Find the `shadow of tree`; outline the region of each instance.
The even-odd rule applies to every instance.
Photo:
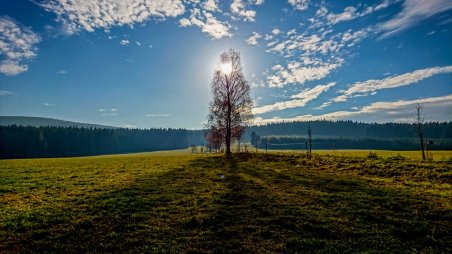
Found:
[[[348,252],[390,252],[397,250],[435,252],[446,252],[450,251],[451,227],[451,212],[445,213],[432,208],[428,195],[422,196],[407,192],[376,186],[364,179],[354,176],[342,177],[294,167],[299,161],[295,159],[245,154],[239,154],[229,161],[219,156],[208,156],[195,159],[188,164],[157,174],[144,175],[128,186],[109,189],[88,198],[74,198],[72,206],[31,212],[27,218],[18,217],[2,228],[9,236],[2,252],[54,252],[76,253],[85,252],[190,253],[202,253],[323,252],[327,253]]]

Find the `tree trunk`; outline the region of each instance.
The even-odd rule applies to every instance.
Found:
[[[421,133],[420,138],[421,145],[422,155],[422,159],[425,160],[425,152],[424,145],[423,136]]]
[[[226,131],[226,156],[228,159],[231,158],[231,107],[230,94],[228,91],[227,100],[227,112]],[[229,81],[226,75],[225,79],[226,79],[227,89],[229,92],[230,86]]]

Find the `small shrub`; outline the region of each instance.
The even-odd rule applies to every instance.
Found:
[[[372,159],[378,159],[379,158],[376,152],[373,152],[371,150],[367,156],[367,158]]]

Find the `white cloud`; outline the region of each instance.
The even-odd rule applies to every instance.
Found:
[[[44,106],[55,106],[55,104],[47,103],[43,103]]]
[[[260,5],[264,3],[264,0],[256,0],[255,3],[256,5]]]
[[[331,102],[324,102],[323,104],[316,108],[317,109],[322,109],[331,105],[333,103]]]
[[[125,46],[129,45],[130,41],[129,43],[129,40],[121,40],[120,43],[121,45],[125,45]]]
[[[264,38],[265,41],[271,40],[275,37],[272,35],[266,34]],[[274,44],[276,43],[275,41]]]
[[[269,87],[282,87],[288,84],[296,83],[301,84],[308,81],[324,79],[334,70],[342,66],[348,53],[351,48],[371,34],[371,28],[366,28],[359,30],[348,29],[347,31],[334,33],[334,32],[327,20],[328,10],[323,5],[316,13],[316,18],[312,19],[312,24],[300,33],[293,29],[286,33],[282,33],[278,30],[273,32],[268,39],[272,40],[266,44],[267,48],[267,52],[278,54],[287,59],[286,66],[268,73],[267,80]],[[344,14],[330,17],[331,22],[341,22],[349,17]],[[345,13],[357,13],[356,8],[345,8]]]
[[[56,73],[63,75],[68,73],[67,72],[66,70],[65,70],[61,70]]]
[[[28,66],[24,62],[31,60],[36,56],[37,49],[34,45],[40,42],[40,37],[30,29],[22,26],[10,18],[5,16],[0,18],[0,55],[4,56],[0,64],[0,73],[7,75],[16,75],[28,70]]]
[[[117,113],[102,113],[101,116],[116,116],[120,114]]]
[[[308,9],[309,0],[288,0],[288,3],[294,7],[295,9],[303,11],[304,10]]]
[[[369,80],[362,82],[358,82],[351,85],[344,91],[341,95],[333,100],[337,102],[347,101],[348,98],[354,96],[364,96],[375,92],[382,89],[386,89],[395,88],[412,84],[414,84],[424,79],[431,77],[435,75],[440,74],[452,73],[452,66],[448,66],[444,67],[435,67],[424,69],[417,70],[412,72],[379,80]]]
[[[384,33],[379,38],[385,38],[398,33],[406,29],[416,25],[422,21],[430,18],[435,15],[446,11],[452,8],[452,1],[448,0],[405,0],[402,6],[403,7],[402,11],[398,13],[395,17],[379,25],[379,29]]]
[[[244,21],[249,21],[254,22],[256,17],[256,12],[253,10],[247,10],[245,9],[245,5],[243,2],[243,0],[233,0],[233,1],[230,6],[230,7],[232,14],[236,15],[242,18],[243,18]]]
[[[4,90],[0,90],[0,96],[11,95],[15,94],[9,91]]]
[[[134,129],[139,128],[137,126],[128,124],[125,124],[124,127],[130,129]]]
[[[181,27],[185,27],[193,25],[192,24],[190,20],[186,18],[181,18],[183,19],[179,20],[179,23]]]
[[[218,5],[217,0],[208,0],[204,3],[203,7],[205,10],[210,11],[218,11],[219,9]]]
[[[365,11],[360,14],[362,16],[364,16],[380,10],[386,8],[392,4],[399,1],[400,0],[385,0],[380,3],[372,6],[367,7]]]
[[[105,112],[100,115],[106,116],[109,116],[118,115],[117,111],[119,110],[115,108],[109,109],[102,108],[97,110],[99,111],[97,112]]]
[[[353,32],[350,28],[348,31],[344,32],[341,36],[341,41],[344,45],[347,43],[348,43],[347,47],[350,47],[355,45],[355,43],[360,41],[367,37],[368,33],[369,30],[367,29],[360,30]]]
[[[311,20],[313,23],[313,27],[320,27],[324,25],[321,19],[325,19],[327,24],[331,26],[341,22],[348,21],[361,17],[371,14],[375,12],[383,9],[401,0],[384,0],[377,4],[368,7],[364,10],[359,10],[355,7],[351,6],[346,7],[342,13],[334,14],[336,13],[330,13],[327,8],[323,5],[317,10],[316,14],[316,18]]]
[[[144,116],[148,117],[168,117],[172,115],[169,114],[148,114]]]
[[[357,9],[353,7],[349,6],[344,9],[344,12],[337,14],[333,14],[331,13],[326,16],[328,21],[331,24],[335,24],[344,21],[348,21],[353,19],[357,17]]]
[[[277,28],[275,28],[272,30],[272,34],[276,35],[280,34],[281,31]]]
[[[194,26],[200,27],[203,32],[208,34],[214,39],[219,39],[225,37],[230,37],[233,35],[230,31],[231,26],[226,22],[222,22],[216,19],[211,13],[203,11],[202,13],[199,9],[193,8],[191,12],[189,19],[185,18],[181,19],[179,23],[181,27]]]
[[[257,117],[255,119],[255,124],[263,124],[279,122],[326,120],[357,120],[365,122],[388,122],[392,121],[399,122],[413,122],[414,118],[415,106],[419,103],[423,105],[426,113],[426,120],[431,121],[450,121],[452,118],[452,111],[448,109],[452,108],[452,95],[446,95],[446,96],[426,98],[415,100],[402,100],[390,102],[375,102],[363,107],[357,111],[338,111],[320,115],[302,115],[291,118],[282,118],[276,117],[268,119]]]
[[[327,91],[331,87],[336,84],[333,82],[325,85],[318,85],[313,88],[309,89],[305,89],[305,90],[295,95],[291,96],[294,100],[279,102],[273,104],[257,107],[253,109],[253,114],[257,115],[273,111],[282,110],[292,108],[303,107],[309,102],[319,97],[323,92]]]
[[[258,45],[258,41],[257,40],[263,37],[260,34],[256,32],[253,32],[251,36],[247,39],[246,38],[246,43],[250,45],[254,45],[254,46]]]
[[[8,60],[4,60],[0,62],[0,73],[11,76],[19,74],[28,70],[28,66],[24,64],[21,64],[18,62]]]
[[[267,80],[269,87],[282,87],[288,84],[296,83],[301,84],[305,83],[307,81],[317,80],[321,79],[325,77],[332,71],[337,68],[341,66],[343,60],[339,59],[333,59],[336,61],[329,63],[317,62],[306,64],[300,62],[294,61],[288,63],[287,67],[283,67],[280,65],[276,65],[271,69],[275,71],[275,73],[268,76]]]
[[[304,56],[323,55],[332,54],[332,56],[339,54],[341,49],[353,46],[358,42],[366,38],[369,34],[370,28],[367,28],[355,31],[350,29],[345,32],[327,36],[331,30],[327,30],[322,32],[316,32],[310,35],[305,32],[302,34],[297,34],[295,30],[291,30],[290,35],[285,37],[286,39],[278,43],[267,44],[271,45],[267,51],[285,55],[292,55],[297,52]]]
[[[63,26],[65,32],[69,34],[73,34],[79,31],[84,30],[92,32],[96,29],[108,29],[114,26],[119,26],[126,25],[133,26],[133,24],[147,21],[151,18],[155,18],[161,20],[170,17],[176,17],[184,13],[185,8],[181,0],[129,0],[125,1],[119,0],[93,0],[89,1],[83,0],[74,0],[70,1],[64,0],[48,0],[38,4],[48,11],[53,12],[57,15],[57,19]]]

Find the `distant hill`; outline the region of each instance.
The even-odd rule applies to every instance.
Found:
[[[47,126],[56,127],[69,127],[88,128],[111,129],[117,129],[117,127],[100,125],[96,124],[82,123],[68,121],[49,118],[39,117],[14,116],[0,116],[0,126],[9,126],[13,125],[22,126],[43,127]]]

